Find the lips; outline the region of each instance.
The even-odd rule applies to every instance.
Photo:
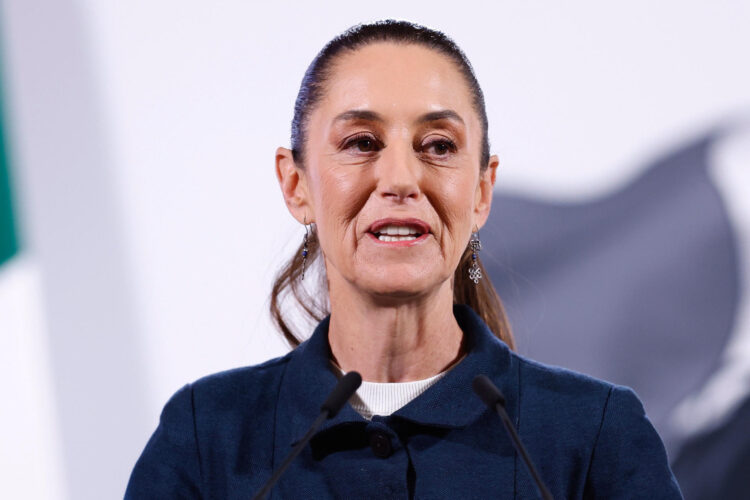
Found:
[[[384,218],[376,221],[368,228],[368,232],[378,235],[382,232],[389,232],[392,227],[409,229],[408,233],[399,232],[400,235],[413,234],[423,235],[431,232],[430,227],[427,223],[419,219],[413,218]]]
[[[424,240],[430,232],[430,228],[428,224],[419,219],[411,218],[407,219],[399,218],[385,218],[377,221],[370,226],[368,233],[370,237],[379,242],[390,245],[405,246],[410,246]]]

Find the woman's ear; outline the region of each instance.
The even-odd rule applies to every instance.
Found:
[[[481,228],[485,223],[489,215],[493,196],[496,177],[496,172],[499,162],[497,155],[492,155],[489,159],[487,166],[480,174],[479,183],[477,187],[474,212],[475,214],[475,226]]]
[[[314,222],[314,214],[310,205],[307,187],[305,172],[295,164],[291,149],[280,147],[276,151],[275,161],[276,175],[286,204],[293,217],[303,224]]]

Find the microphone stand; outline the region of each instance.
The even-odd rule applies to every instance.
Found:
[[[302,439],[298,442],[280,466],[275,471],[263,487],[253,498],[253,500],[263,500],[275,484],[321,426],[326,419],[333,418],[340,410],[361,384],[362,379],[359,373],[352,371],[342,377],[321,407],[321,411]]]
[[[543,482],[537,470],[534,466],[526,450],[505,409],[505,399],[501,392],[487,376],[483,375],[477,375],[473,381],[473,389],[477,394],[487,405],[498,413],[505,428],[516,450],[520,454],[536,485],[541,495],[544,500],[553,500],[553,497]]]

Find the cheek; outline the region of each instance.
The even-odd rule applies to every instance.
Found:
[[[327,170],[325,174],[318,176],[315,199],[317,208],[316,213],[319,227],[340,241],[348,233],[354,233],[354,222],[368,198],[369,189],[367,180],[362,175],[345,168]]]
[[[433,189],[432,204],[445,229],[446,233],[443,238],[463,239],[464,233],[470,232],[476,187],[475,179],[462,175],[454,175],[445,177],[435,183],[435,189]]]

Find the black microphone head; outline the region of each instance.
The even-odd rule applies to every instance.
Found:
[[[321,411],[328,411],[328,418],[333,418],[340,410],[343,406],[356,391],[362,383],[362,379],[359,373],[354,371],[350,371],[343,376],[338,382],[326,400],[321,406]]]
[[[504,407],[505,407],[505,399],[502,393],[486,375],[480,374],[473,379],[472,386],[474,391],[486,405],[494,410],[498,403]]]

